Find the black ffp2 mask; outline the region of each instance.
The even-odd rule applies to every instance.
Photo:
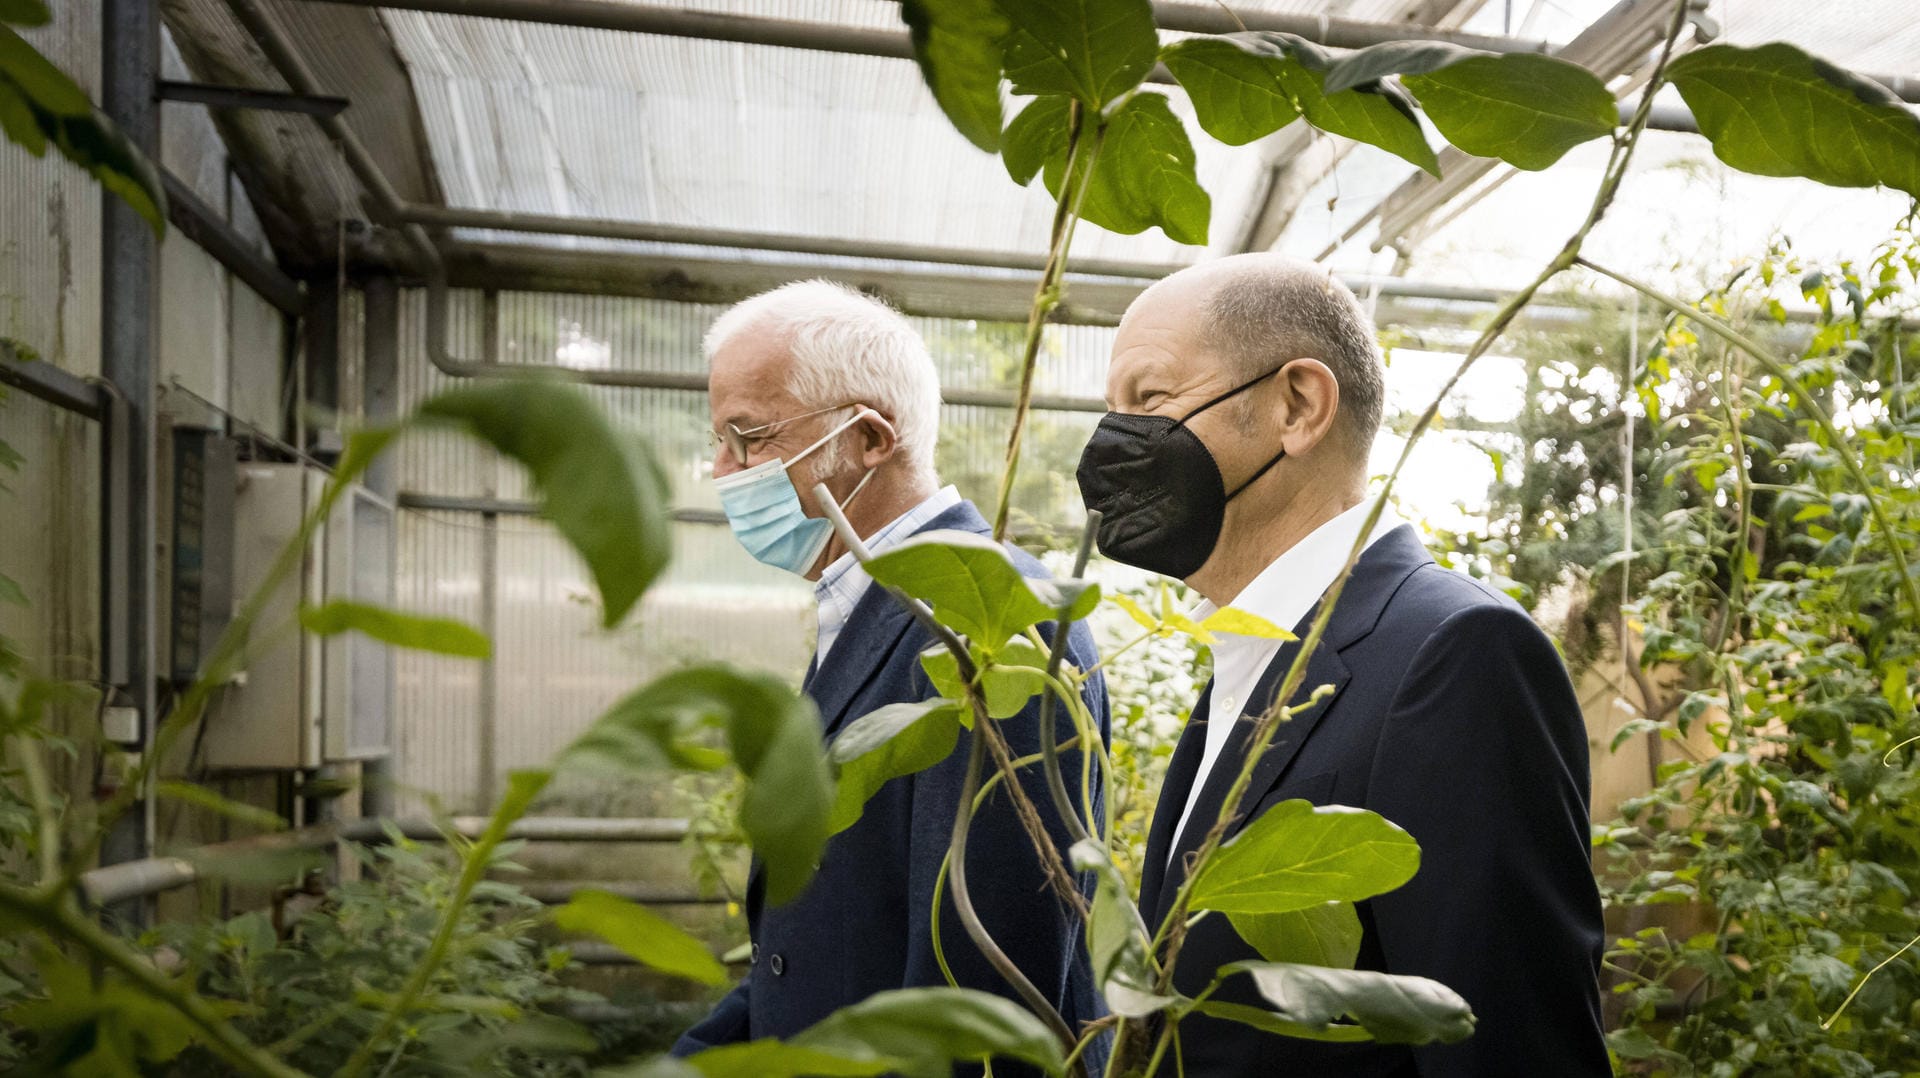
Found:
[[[1205,564],[1218,542],[1227,504],[1286,456],[1283,448],[1229,493],[1213,455],[1186,424],[1195,416],[1273,376],[1278,368],[1218,395],[1180,418],[1108,412],[1086,445],[1076,474],[1086,508],[1102,513],[1097,536],[1100,551],[1111,559],[1182,580]]]

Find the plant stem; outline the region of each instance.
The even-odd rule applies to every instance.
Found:
[[[474,889],[484,876],[493,852],[505,838],[510,825],[524,812],[533,795],[529,793],[520,800],[510,795],[497,806],[484,832],[471,846],[462,851],[462,870],[444,913],[428,948],[401,991],[392,1001],[375,1030],[358,1047],[350,1058],[335,1073],[336,1078],[355,1078],[364,1071],[383,1040],[391,1034],[424,993],[430,980],[444,962],[460,923],[461,916]]]
[[[1885,537],[1898,571],[1902,588],[1909,610],[1920,617],[1920,586],[1916,585],[1897,532],[1865,471],[1846,446],[1845,440],[1826,408],[1785,365],[1752,339],[1721,320],[1639,281],[1581,257],[1578,264],[1628,287],[1686,317],[1750,356],[1804,402],[1815,423],[1831,440],[1834,451],[1867,501],[1876,523]]]
[[[1167,940],[1158,987],[1163,994],[1170,986],[1186,931],[1193,883],[1240,816],[1241,805],[1257,765],[1268,749],[1280,722],[1289,712],[1285,704],[1300,687],[1308,660],[1318,646],[1344,587],[1414,449],[1436,418],[1440,408],[1475,363],[1492,347],[1517,315],[1548,282],[1576,263],[1586,238],[1611,206],[1645,125],[1678,37],[1684,28],[1691,0],[1677,0],[1658,61],[1629,125],[1616,139],[1612,155],[1585,219],[1536,278],[1506,300],[1411,429],[1396,464],[1389,473],[1339,573],[1322,600],[1311,627],[1274,698],[1275,702],[1256,722],[1248,740],[1251,748],[1224,801],[1220,812],[1204,839],[1158,933]]]
[[[19,760],[24,776],[38,832],[36,856],[39,864],[41,887],[52,887],[60,874],[60,853],[61,837],[60,816],[54,806],[50,783],[38,745],[25,734],[10,738],[13,746],[10,755]]]
[[[1061,280],[1064,274],[1074,227],[1095,167],[1105,124],[1096,117],[1091,150],[1083,154],[1085,110],[1077,99],[1070,105],[1067,156],[1061,189],[1051,227],[1048,259],[1036,288],[1026,330],[1020,381],[994,519],[993,536],[997,541],[1004,538],[1009,516],[1010,500],[1026,426],[1041,340],[1047,319],[1059,303]]]
[[[1046,670],[1048,685],[1042,692],[1039,725],[1044,776],[1057,813],[1065,823],[1073,842],[1085,841],[1089,836],[1072,804],[1056,752],[1054,723],[1059,677],[1070,637],[1070,625],[1065,616],[1067,607],[1063,605],[1057,617]],[[1098,511],[1090,511],[1077,552],[1072,576],[1077,579],[1084,574],[1100,519]]]
[[[229,1024],[219,1011],[189,989],[173,984],[152,965],[56,894],[43,896],[0,881],[0,908],[48,933],[58,935],[81,947],[99,962],[120,972],[150,998],[179,1012],[194,1027],[212,1049],[244,1073],[275,1078],[306,1078],[304,1072],[294,1069],[256,1045]]]
[[[1065,1050],[1071,1051],[1078,1040],[1060,1014],[998,945],[980,920],[971,902],[965,858],[974,801],[981,779],[987,741],[978,734],[992,722],[975,689],[969,688],[969,695],[975,711],[975,736],[971,738],[967,766],[950,839],[948,860],[949,880],[956,910],[969,936],[985,958],[1057,1037]],[[1076,1063],[1075,1074],[1086,1078],[1083,1064]]]

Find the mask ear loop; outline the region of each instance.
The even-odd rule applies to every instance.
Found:
[[[863,419],[870,419],[892,435],[895,429],[881,414],[865,406],[860,406],[855,415],[800,452],[792,460],[783,463],[783,470],[790,468],[804,458]],[[870,468],[844,500],[840,503],[843,510],[853,502],[873,477],[877,469]]]
[[[1178,420],[1176,425],[1183,426],[1196,416],[1222,402],[1233,397],[1274,376],[1288,364],[1284,363],[1278,367],[1226,391],[1196,407]]]

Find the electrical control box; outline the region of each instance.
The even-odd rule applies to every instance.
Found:
[[[354,632],[323,638],[300,627],[299,608],[338,599],[389,606],[393,591],[393,506],[362,488],[350,487],[316,527],[292,569],[263,598],[251,630],[243,671],[217,690],[205,724],[182,763],[187,771],[312,769],[330,761],[382,756],[389,750],[394,670],[389,648]],[[236,616],[265,583],[310,514],[318,509],[328,476],[306,464],[244,463],[237,466],[233,501],[232,588]]]

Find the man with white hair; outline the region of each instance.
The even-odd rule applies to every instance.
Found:
[[[1370,809],[1407,830],[1422,847],[1418,871],[1405,886],[1358,904],[1351,961],[1357,968],[1436,979],[1460,993],[1478,1015],[1474,1035],[1459,1044],[1417,1046],[1289,1040],[1224,1017],[1190,1014],[1179,1026],[1185,1073],[1200,1078],[1302,1074],[1325,1078],[1601,1078],[1609,1073],[1596,978],[1602,935],[1601,909],[1589,861],[1587,740],[1581,712],[1564,666],[1548,639],[1513,600],[1473,579],[1438,568],[1411,527],[1386,515],[1369,531],[1368,457],[1382,415],[1383,371],[1370,321],[1351,293],[1324,268],[1266,253],[1208,261],[1160,280],[1130,306],[1114,340],[1105,416],[1085,449],[1077,474],[1088,507],[1103,512],[1099,543],[1109,557],[1186,581],[1207,600],[1195,617],[1231,605],[1306,637],[1318,608],[1357,542],[1364,545],[1289,706],[1297,709],[1255,764],[1229,839],[1259,815],[1289,801]],[[1213,649],[1213,672],[1170,761],[1147,841],[1140,904],[1149,926],[1163,922],[1249,756],[1252,720],[1270,709],[1300,644],[1222,632]],[[1224,916],[1195,920],[1174,965],[1173,988],[1191,997],[1207,989],[1224,965],[1262,957]],[[1229,976],[1211,999],[1263,1016],[1263,1000],[1247,976]]]
[[[716,488],[737,538],[756,558],[814,581],[819,602],[817,647],[803,690],[816,702],[829,741],[852,721],[884,706],[936,697],[919,656],[936,643],[890,595],[874,586],[824,518],[813,488],[824,483],[870,551],[877,553],[918,534],[938,530],[991,533],[979,511],[936,477],[933,455],[941,400],[937,374],[924,342],[902,316],[875,299],[833,282],[806,280],[753,297],[724,312],[706,335]],[[720,1044],[796,1034],[835,1010],[887,989],[946,984],[931,932],[932,908],[959,802],[972,731],[963,729],[955,751],[940,765],[889,782],[869,800],[860,821],[831,838],[809,887],[785,906],[766,906],[757,864],[747,894],[753,961],[743,982],[674,1046],[679,1056]],[[1004,791],[995,791],[974,819],[967,851],[973,906],[1002,949],[1075,1028],[1102,1014],[1078,921],[1049,889],[1041,862]],[[961,986],[1015,995],[970,941],[946,891],[940,923],[944,958]],[[1016,757],[1039,752],[1038,706],[1000,725]],[[1022,781],[1062,852],[1071,842],[1034,767]],[[1090,632],[1078,622],[1071,627],[1066,660],[1083,670],[1097,663]],[[1083,694],[1103,736],[1109,727],[1104,684],[1096,675]],[[1045,575],[1037,560],[1009,547],[1014,563],[1028,576]],[[1054,740],[1073,737],[1073,725],[1060,708]]]

